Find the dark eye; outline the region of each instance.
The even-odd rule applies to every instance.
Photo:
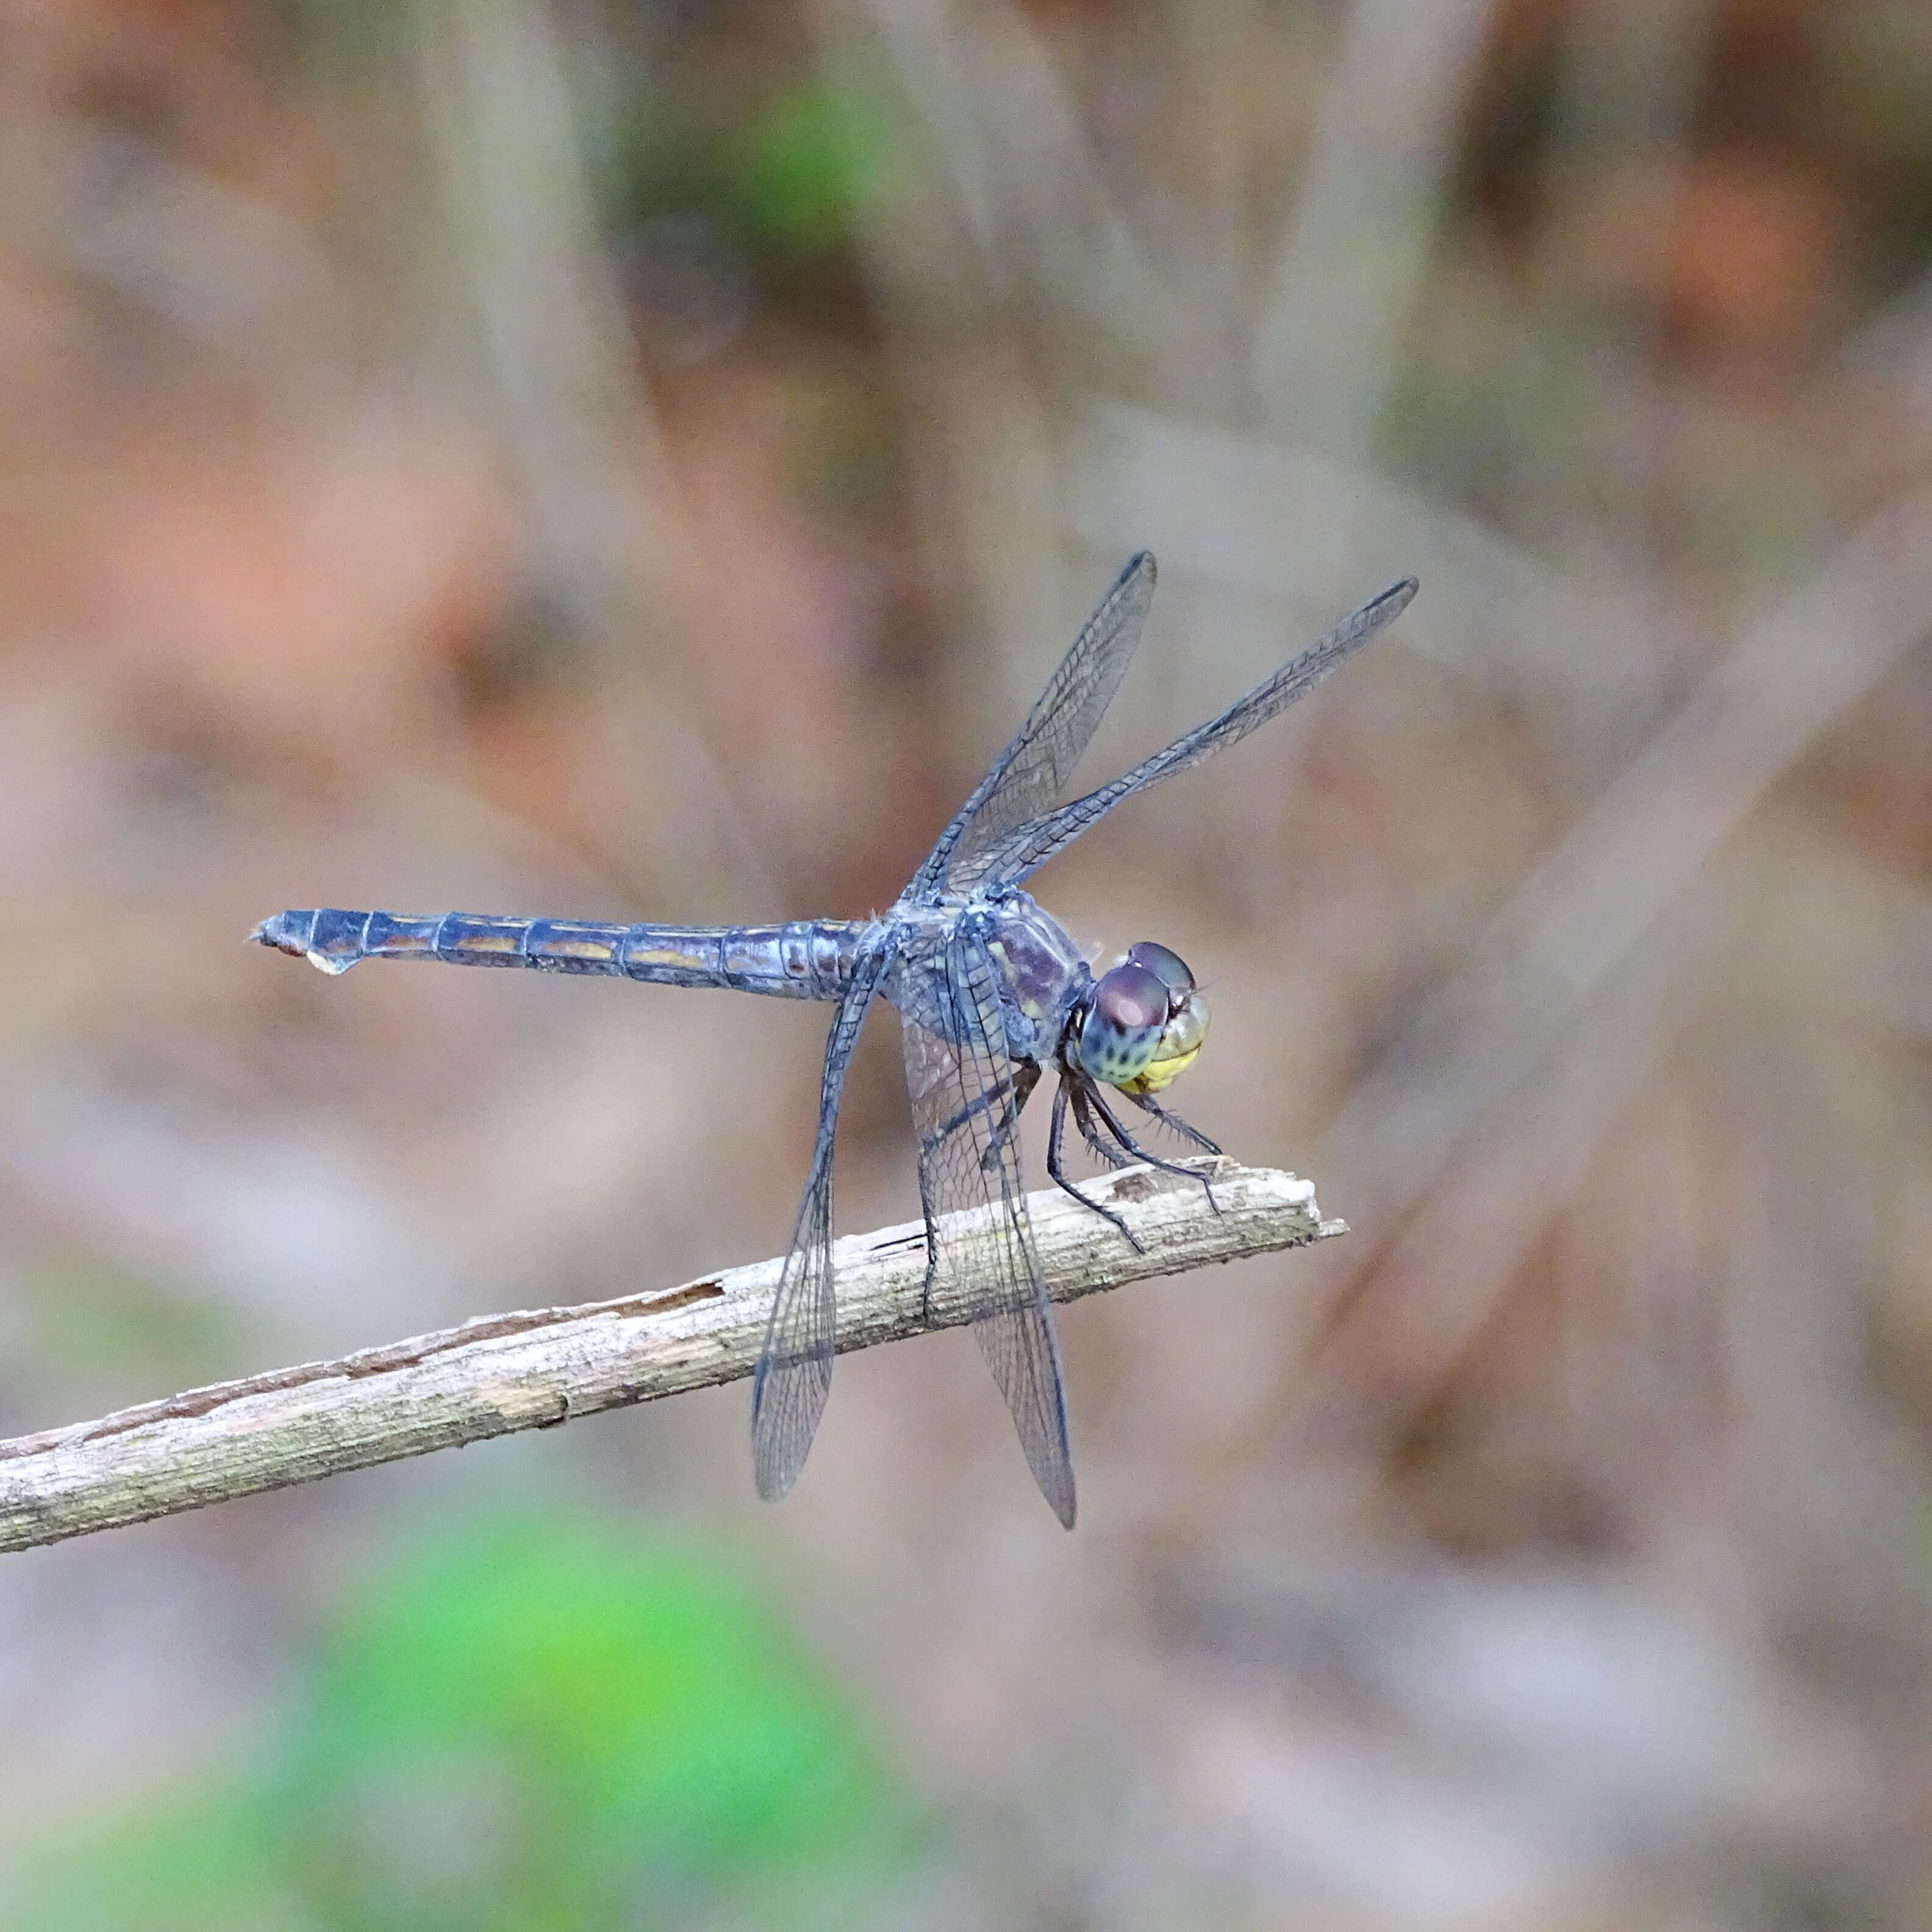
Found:
[[[1078,1057],[1088,1073],[1105,1084],[1119,1085],[1141,1077],[1156,1052],[1169,1011],[1169,989],[1158,976],[1142,965],[1130,963],[1113,968],[1098,980],[1078,1036]]]
[[[1172,994],[1177,1005],[1195,986],[1195,980],[1186,964],[1174,951],[1155,942],[1138,942],[1127,950],[1126,962],[1148,970],[1160,980]]]
[[[1094,1004],[1096,1012],[1107,1024],[1128,1031],[1162,1025],[1168,1009],[1168,987],[1161,976],[1144,963],[1136,962],[1110,969],[1097,982]]]

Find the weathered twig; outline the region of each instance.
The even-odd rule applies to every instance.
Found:
[[[748,1376],[756,1361],[780,1264],[772,1259],[670,1288],[574,1307],[509,1312],[350,1355],[188,1392],[99,1419],[0,1442],[0,1551],[19,1550],[595,1412]],[[1197,1181],[1140,1167],[1089,1184],[1088,1192],[1123,1216],[1146,1251],[1135,1253],[1107,1222],[1052,1190],[1028,1197],[1052,1298],[1063,1302],[1130,1282],[1307,1243],[1346,1231],[1343,1222],[1321,1220],[1311,1183],[1224,1160],[1209,1164],[1219,1214],[1210,1212]],[[922,1228],[914,1223],[838,1242],[841,1352],[904,1338],[959,1318],[921,1306],[925,1259]]]

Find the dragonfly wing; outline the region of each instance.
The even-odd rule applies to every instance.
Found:
[[[754,1381],[752,1436],[758,1493],[775,1501],[792,1487],[808,1454],[828,1395],[836,1341],[836,1307],[831,1252],[832,1167],[836,1124],[843,1084],[867,1010],[893,955],[887,946],[860,958],[854,978],[842,998],[827,1038],[816,1141],[811,1171],[776,1293]]]
[[[1419,587],[1413,578],[1402,579],[1345,620],[1231,706],[1103,787],[1063,805],[1043,809],[1031,820],[1012,829],[980,857],[980,871],[1004,886],[1017,884],[1125,799],[1197,764],[1246,736],[1294,702],[1405,610]]]
[[[1152,554],[1142,551],[1129,562],[1063,659],[1022,728],[955,815],[908,887],[905,896],[913,903],[930,903],[952,879],[963,890],[975,860],[1016,826],[1043,812],[1058,799],[1099,724],[1136,646],[1154,590],[1156,569]]]
[[[900,1001],[905,1066],[919,1139],[921,1186],[930,1241],[928,1295],[934,1310],[972,1321],[980,1345],[1012,1416],[1027,1460],[1042,1492],[1064,1526],[1072,1528],[1076,1504],[1059,1359],[1044,1280],[1025,1206],[1018,1156],[1018,1115],[1030,1082],[1016,1084],[1016,1068],[1006,1047],[994,966],[983,938],[963,920],[909,964]]]

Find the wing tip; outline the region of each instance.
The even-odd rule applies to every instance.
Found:
[[[1116,604],[1120,599],[1132,593],[1144,603],[1152,599],[1157,581],[1158,566],[1153,551],[1143,548],[1130,556],[1102,603],[1102,610]]]
[[[754,1456],[754,1480],[757,1492],[761,1502],[772,1504],[784,1500],[796,1482],[797,1471],[768,1468],[758,1463]]]
[[[782,1446],[770,1439],[759,1431],[758,1414],[754,1409],[752,1436],[753,1472],[757,1492],[762,1501],[773,1504],[782,1500],[793,1489],[802,1471],[804,1458],[783,1452]]]
[[[829,1396],[832,1363],[830,1354],[774,1360],[768,1344],[754,1373],[750,1433],[754,1482],[759,1497],[769,1503],[782,1500],[796,1484],[808,1459]]]

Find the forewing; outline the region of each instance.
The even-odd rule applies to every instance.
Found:
[[[1045,1285],[1022,1193],[1012,1062],[1006,1048],[993,962],[978,934],[957,926],[906,976],[910,995],[900,1000],[905,1065],[920,1147],[922,1192],[934,1245],[928,1292],[936,1310],[968,1319],[1012,1414],[1029,1466],[1051,1507],[1070,1529],[1076,1506],[1059,1360]]]
[[[1018,826],[1046,811],[1060,796],[1105,712],[1138,643],[1154,590],[1156,568],[1152,554],[1142,551],[1130,561],[1066,653],[1022,728],[956,814],[908,887],[905,896],[914,903],[931,903],[956,872]]]
[[[1406,578],[1390,586],[1321,638],[1232,706],[1108,784],[1057,808],[1046,808],[975,857],[975,878],[992,876],[1003,885],[1017,884],[1125,799],[1202,762],[1244,737],[1286,709],[1402,613],[1417,592],[1417,580]]]
[[[760,1496],[775,1501],[792,1487],[808,1455],[828,1396],[836,1340],[836,1307],[831,1252],[832,1166],[837,1112],[845,1076],[868,1005],[892,956],[884,948],[862,959],[853,982],[842,997],[828,1036],[822,1082],[818,1126],[810,1174],[782,1270],[753,1384],[752,1437],[756,1483]]]

